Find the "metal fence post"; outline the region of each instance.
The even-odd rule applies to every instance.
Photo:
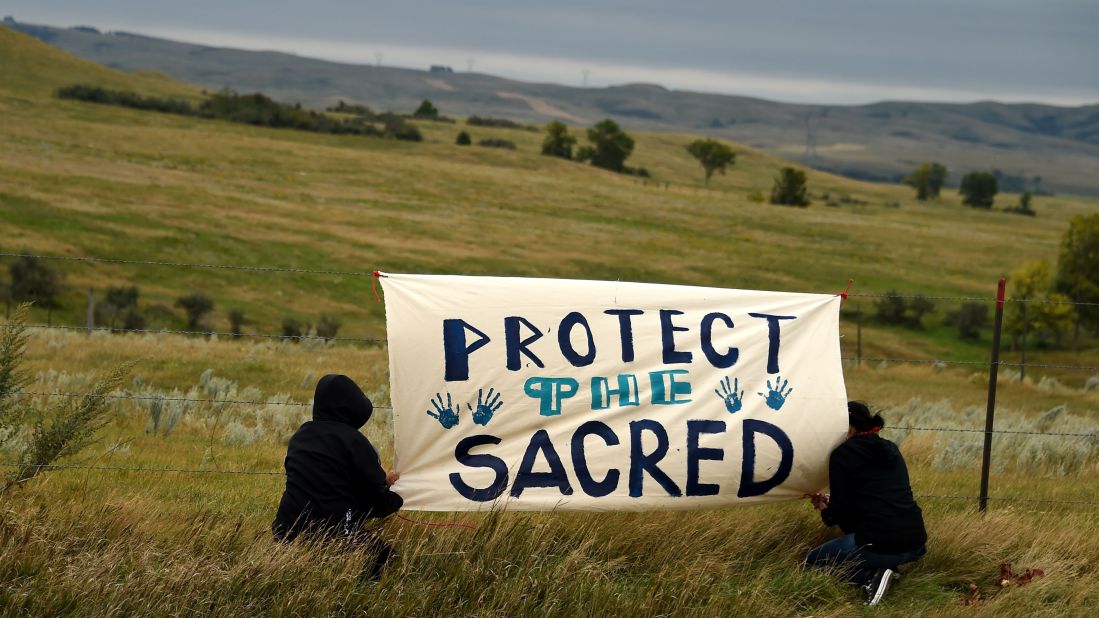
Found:
[[[1019,379],[1021,383],[1025,380],[1026,360],[1028,329],[1028,315],[1027,302],[1022,302],[1022,335],[1021,355],[1020,366],[1020,372]]]
[[[94,292],[93,288],[88,288],[87,305],[87,310],[86,317],[87,331],[90,336],[94,329]]]
[[[986,416],[979,502],[979,512],[986,512],[988,497],[988,488],[994,423],[995,403],[997,388],[999,358],[1002,329],[1006,280],[1002,277],[998,283],[990,369],[989,385]]]

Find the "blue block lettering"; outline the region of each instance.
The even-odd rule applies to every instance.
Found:
[[[680,497],[682,494],[680,489],[668,475],[656,465],[667,454],[669,447],[669,441],[667,433],[664,427],[656,421],[647,419],[630,422],[631,440],[631,462],[629,478],[629,493],[631,497],[641,497],[643,493],[643,479],[646,472],[671,496]],[[647,431],[651,433],[657,438],[657,445],[652,453],[644,453],[642,441],[642,434]]]
[[[564,467],[554,447],[546,430],[540,429],[532,436],[518,470],[511,490],[510,495],[517,498],[521,496],[524,489],[531,487],[557,487],[562,495],[571,495],[573,491]],[[539,451],[544,455],[550,470],[546,472],[533,472]]]
[[[504,327],[507,356],[506,365],[509,371],[518,371],[522,368],[520,354],[524,355],[529,359],[539,368],[544,368],[543,362],[529,350],[528,346],[542,337],[543,333],[529,321],[520,316],[512,316],[504,318]],[[521,338],[520,326],[525,326],[532,334],[526,338]]]
[[[724,451],[720,448],[702,448],[699,444],[701,434],[717,434],[725,432],[726,426],[724,421],[705,420],[687,420],[688,433],[687,440],[687,467],[686,496],[701,496],[718,495],[720,487],[718,484],[700,483],[700,461],[704,460],[723,461]]]
[[[689,382],[680,382],[675,379],[675,375],[688,374],[688,370],[677,369],[649,372],[652,394],[651,401],[652,405],[675,405],[689,403],[693,401],[688,397],[693,389]]]
[[[566,315],[560,322],[558,333],[559,346],[564,357],[575,367],[580,367],[589,365],[596,359],[596,350],[593,335],[589,324],[583,314],[574,311]],[[587,343],[587,352],[581,356],[572,345],[571,336],[573,328],[580,324],[586,333]]]
[[[665,310],[659,311],[661,324],[662,340],[662,355],[664,364],[688,364],[692,362],[692,353],[688,351],[676,351],[675,346],[674,333],[688,331],[688,328],[675,326],[672,321],[673,316],[684,314],[678,310]]]
[[[524,391],[528,397],[539,399],[539,413],[543,416],[553,416],[561,414],[563,400],[573,397],[578,392],[579,384],[574,378],[561,378],[531,377],[525,382]]]
[[[749,313],[750,317],[766,319],[768,324],[768,336],[769,340],[767,370],[768,374],[775,374],[780,372],[779,361],[780,335],[780,320],[794,320],[797,316],[784,316],[759,313]]]
[[[449,479],[453,487],[465,498],[472,501],[485,502],[494,500],[503,494],[507,487],[509,477],[507,465],[503,460],[495,456],[487,454],[470,454],[471,450],[479,446],[500,444],[501,439],[491,435],[475,435],[464,438],[455,446],[455,459],[462,465],[474,468],[488,468],[493,470],[496,476],[493,482],[484,488],[474,488],[465,483],[460,474],[456,472],[450,474]]]
[[[700,326],[701,349],[711,364],[716,368],[722,369],[731,367],[738,361],[739,351],[736,347],[730,347],[726,353],[722,354],[717,352],[712,343],[712,333],[714,321],[721,320],[729,330],[733,329],[734,323],[728,315],[718,312],[713,312],[703,317]]]
[[[613,309],[604,311],[605,314],[618,316],[619,320],[622,357],[622,362],[632,362],[634,358],[633,334],[631,317],[637,315],[642,315],[644,311],[636,309]]]
[[[615,446],[620,444],[619,438],[609,426],[599,421],[588,421],[581,425],[573,435],[571,444],[572,462],[581,487],[585,494],[592,497],[601,497],[611,494],[617,487],[620,476],[619,470],[614,468],[609,469],[603,480],[599,481],[594,480],[587,466],[584,440],[589,435],[599,436],[608,446]]]
[[[743,424],[742,444],[743,454],[741,478],[737,494],[741,498],[762,495],[784,482],[791,472],[794,452],[792,444],[786,434],[776,426],[761,420],[746,419]],[[780,448],[780,460],[776,470],[770,478],[759,481],[755,480],[756,449],[755,438],[756,434],[766,435]]]
[[[445,369],[444,373],[445,381],[465,381],[469,379],[469,356],[475,351],[486,345],[491,340],[487,335],[461,319],[444,319],[443,324],[443,332]],[[467,345],[465,334],[467,330],[478,335],[479,339]]]
[[[611,407],[611,396],[618,396],[618,407],[635,406],[639,405],[638,385],[636,376],[632,374],[622,374],[617,377],[617,389],[610,389],[608,378],[599,376],[591,379],[592,410],[602,410]]]

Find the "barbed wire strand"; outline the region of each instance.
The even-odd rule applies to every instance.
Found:
[[[945,359],[922,359],[900,358],[868,357],[840,357],[844,361],[878,362],[897,363],[928,364],[963,365],[971,365],[990,366],[992,361],[968,361]],[[1006,367],[1017,367],[1099,371],[1099,366],[1095,366],[1064,364],[1034,363],[1015,363],[1000,361],[997,366]]]
[[[120,394],[118,395],[102,395],[106,399],[183,401],[201,403],[244,404],[255,405],[276,405],[306,407],[311,407],[313,403],[247,400],[233,400],[210,398],[171,397],[156,395],[138,395]],[[1047,432],[1012,430],[994,430],[990,432],[978,429],[893,426],[892,426],[883,429],[889,430],[954,432],[1030,435],[1058,437],[1076,437],[1099,438],[1099,432],[1083,433],[1053,432]],[[93,393],[77,392],[42,392],[20,391],[18,395],[33,396],[41,396],[82,397]],[[392,410],[392,406],[373,406],[377,410]]]
[[[326,337],[318,335],[281,335],[257,333],[235,333],[219,331],[203,331],[160,329],[134,329],[103,327],[93,327],[91,331],[98,332],[159,335],[169,334],[174,335],[188,335],[215,336],[229,338],[243,337],[280,339],[285,340],[297,340],[301,339],[346,342],[373,343],[387,343],[385,338],[331,337]],[[26,324],[26,328],[43,330],[54,329],[73,331],[89,331],[87,327],[64,325],[42,324]]]
[[[985,434],[1028,435],[1062,437],[1077,437],[1094,438],[1099,439],[1099,431],[1086,433],[1048,432],[1013,430],[996,430],[988,431],[981,429],[947,428],[927,427],[894,426],[881,428],[884,431],[892,430],[905,431],[929,431],[952,432],[974,433]]]
[[[312,407],[313,403],[274,401],[242,400],[232,399],[177,397],[154,395],[141,395],[119,394],[103,395],[87,392],[66,392],[60,391],[48,392],[19,391],[18,395],[31,397],[35,396],[46,397],[65,397],[74,398],[91,396],[101,397],[107,399],[152,401],[150,400],[171,401],[182,401],[198,403],[239,404],[246,405],[275,405],[295,407]],[[373,410],[391,410],[392,406],[380,406],[374,405]]]
[[[208,269],[235,270],[270,273],[314,274],[323,275],[373,277],[373,271],[348,271],[283,267],[255,266],[203,263],[180,262],[111,258],[104,258],[92,256],[71,256],[0,252],[0,257],[30,258],[48,260],[134,265],[142,265],[187,268]]]
[[[847,297],[880,298],[919,299],[949,301],[967,301],[987,303],[996,303],[996,297],[946,296],[911,294],[867,293],[848,292]],[[1085,306],[1099,306],[1099,302],[1067,301],[1063,301],[1044,299],[1012,298],[1005,298],[1003,302],[1012,303],[1020,303]]]

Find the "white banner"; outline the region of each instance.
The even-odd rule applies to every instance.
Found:
[[[396,466],[402,477],[394,487],[410,510],[522,509],[629,510],[706,508],[797,498],[826,486],[828,453],[844,438],[848,424],[838,334],[839,296],[628,283],[543,279],[383,274],[394,420]]]

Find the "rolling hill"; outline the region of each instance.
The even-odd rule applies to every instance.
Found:
[[[421,121],[422,143],[273,129],[56,99],[52,89],[78,81],[188,97],[199,96],[194,87],[155,75],[123,73],[72,57],[11,29],[0,28],[0,112],[5,119],[0,136],[0,203],[6,252],[25,249],[42,253],[356,271],[382,270],[637,280],[748,288],[813,291],[838,290],[852,277],[864,291],[902,290],[910,293],[989,295],[996,279],[1030,258],[1054,259],[1068,217],[1095,209],[1095,202],[1067,197],[1037,198],[1035,219],[963,208],[952,193],[936,203],[917,203],[907,187],[856,181],[813,170],[808,175],[813,204],[809,209],[778,208],[762,202],[778,169],[789,163],[741,144],[735,166],[703,187],[701,170],[684,148],[693,135],[640,132],[630,164],[649,168],[654,178],[644,180],[540,155],[540,133]],[[82,324],[86,289],[137,283],[153,327],[182,327],[182,316],[171,304],[183,293],[200,289],[216,301],[211,325],[225,331],[230,308],[244,309],[256,331],[277,332],[287,316],[311,322],[323,313],[340,317],[349,336],[379,336],[382,330],[381,305],[374,302],[369,278],[173,269],[141,265],[91,265],[66,263],[67,292],[53,319]],[[917,337],[928,353],[949,346],[976,357],[985,349],[957,342],[939,316]],[[477,140],[492,137],[514,141],[518,150],[455,146],[455,134],[465,128]],[[911,346],[912,333],[881,330],[876,342],[884,348]],[[1001,194],[998,205],[1013,204],[1017,197]]]
[[[836,293],[853,276],[857,292],[902,292],[989,297],[999,276],[1031,258],[1053,258],[1069,217],[1096,210],[1094,200],[1036,197],[1037,218],[964,208],[951,193],[937,203],[918,204],[908,188],[808,172],[813,204],[805,209],[770,206],[760,200],[785,160],[740,144],[736,166],[704,187],[701,170],[684,150],[692,134],[638,132],[631,164],[649,168],[653,179],[619,175],[539,154],[539,133],[422,121],[423,143],[257,127],[54,98],[53,89],[76,82],[197,99],[199,88],[158,75],[124,73],[85,61],[0,26],[0,251],[361,272],[370,270],[618,279]],[[803,553],[825,537],[818,514],[803,501],[694,512],[419,514],[386,520],[377,529],[401,554],[377,586],[358,582],[364,553],[272,542],[270,523],[278,502],[287,438],[306,417],[318,375],[351,374],[379,406],[365,431],[387,465],[393,458],[387,350],[373,345],[145,334],[32,330],[26,354],[28,423],[61,417],[67,398],[123,362],[139,361],[111,401],[96,443],[49,469],[17,454],[4,454],[2,474],[34,467],[40,475],[4,493],[0,508],[0,608],[13,615],[192,614],[203,615],[427,615],[449,613],[489,615],[864,615],[860,597],[831,573],[804,571]],[[927,558],[910,568],[875,615],[1084,616],[1099,596],[1099,521],[1094,506],[1097,390],[1085,386],[1086,374],[1046,369],[1022,382],[1002,373],[996,442],[989,511],[978,517],[975,502],[986,367],[865,362],[844,367],[848,391],[886,408],[888,437],[901,444],[932,540]],[[67,276],[58,310],[36,309],[31,321],[82,325],[87,290],[136,284],[150,328],[184,327],[174,299],[201,290],[216,302],[208,325],[224,331],[229,309],[244,309],[250,332],[277,333],[285,317],[314,322],[322,312],[344,321],[340,336],[379,337],[385,326],[367,276],[72,262],[50,262]],[[965,343],[942,321],[958,304],[940,299],[922,329],[853,324],[852,310],[871,311],[874,298],[849,297],[841,323],[845,353],[861,331],[866,355],[985,360],[989,342]],[[1032,351],[1031,362],[1096,364],[1094,340],[1079,351]],[[1025,587],[996,578],[1004,561],[1047,573]],[[455,145],[459,131],[516,142],[517,150]],[[998,208],[1018,198],[1000,195]]]
[[[260,90],[282,100],[323,108],[343,98],[383,109],[410,111],[424,98],[433,100],[446,114],[500,116],[538,123],[559,119],[573,125],[588,125],[609,116],[636,130],[701,133],[735,141],[818,168],[861,179],[896,182],[922,161],[937,160],[952,170],[947,184],[955,185],[966,171],[997,170],[1004,188],[1011,191],[1034,190],[1099,196],[1099,177],[1092,173],[1099,165],[1099,105],[1069,108],[1034,104],[1003,104],[989,101],[969,104],[941,104],[895,101],[856,106],[795,105],[742,97],[670,90],[655,85],[635,84],[605,88],[580,88],[523,82],[474,73],[431,73],[427,71],[336,63],[273,52],[259,52],[203,46],[120,32],[102,32],[86,27],[68,29],[34,25],[9,20],[4,23],[83,58],[125,71],[153,70],[214,90],[227,86],[243,91]],[[807,134],[811,126],[816,145],[812,153],[806,152]]]

